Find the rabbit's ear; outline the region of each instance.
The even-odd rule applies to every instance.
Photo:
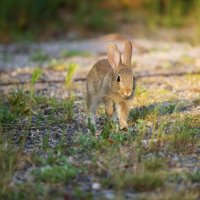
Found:
[[[132,52],[132,45],[130,41],[127,41],[125,44],[124,48],[124,52],[123,63],[125,65],[130,65],[131,64]]]
[[[110,64],[114,69],[118,67],[121,62],[121,57],[120,52],[117,46],[113,44],[110,44],[108,47],[108,60]]]

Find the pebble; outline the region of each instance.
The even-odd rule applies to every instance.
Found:
[[[92,189],[95,190],[100,190],[101,188],[101,187],[100,183],[94,182],[92,185]]]
[[[106,199],[111,200],[115,199],[115,196],[113,191],[111,190],[105,190],[104,189],[103,194],[105,198]]]

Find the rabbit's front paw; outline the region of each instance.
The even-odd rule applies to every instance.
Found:
[[[127,131],[128,129],[128,125],[126,121],[125,120],[121,120],[123,121],[120,121],[120,130],[124,130]]]

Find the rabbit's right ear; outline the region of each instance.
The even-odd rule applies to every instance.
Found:
[[[132,51],[132,43],[129,41],[128,40],[125,44],[124,48],[124,52],[123,63],[125,65],[131,65]]]
[[[108,47],[108,60],[110,64],[114,69],[118,67],[120,65],[121,61],[121,55],[119,50],[117,46],[113,44],[110,44]]]

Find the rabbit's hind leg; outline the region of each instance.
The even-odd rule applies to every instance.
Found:
[[[89,119],[90,119],[92,124],[96,126],[95,116],[96,114],[96,109],[98,105],[98,100],[93,96],[88,93],[87,94],[86,102],[87,106],[87,124]]]

